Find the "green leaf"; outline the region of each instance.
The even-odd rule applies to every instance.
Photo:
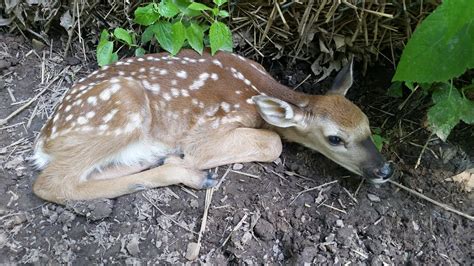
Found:
[[[465,123],[470,124],[474,124],[474,101],[472,101],[466,98],[463,98],[462,105],[462,110],[461,117],[460,117]]]
[[[394,82],[389,88],[387,92],[387,95],[394,98],[399,98],[403,96],[402,85],[404,84],[401,82]]]
[[[193,10],[200,11],[207,10],[211,10],[211,8],[201,3],[194,2],[190,4],[187,8]]]
[[[213,0],[214,3],[219,7],[228,1],[226,0]]]
[[[144,7],[139,7],[134,11],[135,18],[134,20],[137,24],[147,26],[153,24],[160,16],[156,9],[156,4],[152,3],[151,3]]]
[[[99,66],[104,66],[109,64],[113,62],[113,42],[111,41],[104,41],[98,45],[96,53],[97,61]]]
[[[114,62],[118,61],[118,56],[117,52],[115,52],[112,54],[111,61],[110,63],[114,63]]]
[[[227,51],[232,52],[233,45],[232,40],[232,34],[230,30],[225,24],[221,22],[215,21],[211,26],[209,32],[209,34],[211,50],[212,55],[213,55],[219,50]]]
[[[155,24],[156,25],[154,29],[155,35],[156,38],[161,47],[165,50],[171,53],[173,52],[173,43],[172,34],[171,23],[164,21],[160,21]]]
[[[372,137],[372,139],[378,151],[381,151],[383,147],[384,143],[385,143],[388,141],[380,135],[376,134],[373,134]]]
[[[204,32],[202,28],[197,24],[195,23],[191,23],[189,27],[186,30],[186,39],[187,39],[190,46],[196,51],[200,54],[202,55],[203,49],[203,40]]]
[[[136,57],[140,57],[144,56],[146,52],[145,49],[144,49],[140,47],[135,50],[135,55]]]
[[[124,42],[129,45],[131,45],[133,44],[132,39],[132,37],[129,32],[128,32],[124,29],[119,27],[114,30],[114,36],[118,39]]]
[[[201,11],[188,8],[189,5],[193,3],[192,2],[188,0],[172,0],[179,9],[181,13],[182,14],[186,17],[193,17],[201,15]]]
[[[395,75],[393,81],[404,81],[427,82],[445,81],[451,79],[460,75],[470,68],[474,68],[474,5],[472,0],[444,0],[441,5],[426,18],[417,28],[404,50]]]
[[[148,26],[143,32],[141,36],[141,44],[145,44],[149,42],[153,37],[155,33],[156,29],[156,24],[151,24],[153,25]]]
[[[186,29],[182,22],[178,21],[173,24],[171,30],[172,28],[172,37],[173,49],[172,54],[174,55],[178,53],[184,44],[184,42],[186,39]]]
[[[466,109],[465,104],[466,99],[463,99],[461,95],[458,90],[454,87],[450,89],[441,87],[434,91],[432,98],[435,104],[428,110],[428,122],[431,129],[439,138],[445,141],[449,135],[452,129],[458,124]]]
[[[212,9],[212,12],[214,16],[217,16],[219,12],[219,8],[216,7]]]
[[[103,30],[102,30],[99,40],[98,47],[99,47],[109,41],[109,37],[110,35],[106,29],[105,29]]]
[[[160,15],[167,18],[171,18],[178,14],[180,11],[178,7],[172,1],[168,0],[163,0],[159,3],[158,7],[158,11]]]
[[[229,17],[229,13],[228,12],[224,10],[220,10],[217,15],[220,17],[224,18]]]

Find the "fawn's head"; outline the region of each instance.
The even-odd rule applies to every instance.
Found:
[[[252,97],[263,119],[289,140],[296,142],[315,150],[352,172],[365,177],[376,183],[382,183],[388,180],[393,172],[392,165],[387,162],[376,148],[371,138],[371,133],[367,116],[354,104],[345,98],[345,94],[351,86],[353,81],[352,72],[352,62],[343,68],[336,78],[329,92],[325,95],[307,95],[298,102],[288,102],[272,97],[259,95]]]

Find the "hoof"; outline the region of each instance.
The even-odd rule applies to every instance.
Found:
[[[205,189],[213,187],[217,185],[218,184],[218,180],[216,179],[214,179],[214,175],[210,172],[208,172],[203,183],[202,188]]]

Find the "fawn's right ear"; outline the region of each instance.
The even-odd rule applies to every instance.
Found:
[[[333,83],[331,88],[327,93],[328,95],[333,94],[344,96],[345,96],[350,87],[352,86],[353,82],[353,72],[352,68],[353,64],[353,58],[351,58],[349,64],[348,64],[342,68],[342,69],[337,75]]]
[[[285,128],[298,125],[302,118],[301,112],[300,108],[280,99],[272,97],[262,95],[252,96],[253,103],[255,102],[258,111],[262,118],[268,123],[275,126]]]

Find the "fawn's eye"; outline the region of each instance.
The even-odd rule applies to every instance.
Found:
[[[343,143],[343,141],[340,137],[336,136],[328,136],[328,141],[331,145],[335,146],[344,144]]]

